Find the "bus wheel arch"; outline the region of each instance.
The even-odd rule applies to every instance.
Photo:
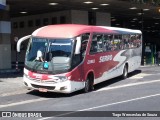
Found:
[[[129,68],[128,63],[125,63],[124,68],[123,66],[122,77],[121,75],[122,79],[126,79],[128,76],[128,66]]]
[[[89,72],[87,76],[85,81],[84,92],[86,93],[92,91],[94,88],[94,73],[93,72]]]

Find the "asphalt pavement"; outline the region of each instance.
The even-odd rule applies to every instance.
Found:
[[[24,85],[23,82],[23,73],[22,71],[20,72],[9,72],[0,74],[0,95],[3,96],[10,95],[16,93],[26,92],[28,91]],[[139,74],[139,75],[137,76],[142,77],[143,77],[144,74],[159,74],[160,68],[160,66],[143,66],[141,67],[135,71],[129,74],[129,77],[136,75],[134,74]],[[122,82],[124,81],[119,82],[118,83],[119,79],[114,79],[110,81],[107,81],[107,84],[116,85],[124,83]],[[96,86],[96,90],[97,89],[99,88],[97,87],[103,87],[103,85],[101,86],[101,84]],[[152,78],[146,78],[150,80],[155,76],[152,76],[150,77]],[[126,80],[125,83],[127,82]],[[114,84],[113,83],[114,80]],[[142,73],[140,74],[139,73]],[[145,80],[146,82],[146,79]]]
[[[125,120],[160,120],[160,108],[159,104],[160,98],[160,67],[158,66],[143,66],[131,73],[130,73],[128,79],[122,80],[118,77],[99,84],[95,86],[95,91],[87,93],[83,93],[82,91],[78,91],[70,94],[46,93],[41,93],[37,91],[26,90],[23,84],[22,79],[22,74],[16,75],[6,76],[0,77],[0,107],[0,111],[13,111],[11,112],[17,111],[21,112],[30,111],[37,111],[44,112],[48,111],[49,112],[44,114],[56,114],[51,116],[39,118],[22,118],[24,119],[47,120],[76,120],[95,120],[99,119],[106,120]],[[18,116],[14,118],[7,118],[7,119],[23,119]]]

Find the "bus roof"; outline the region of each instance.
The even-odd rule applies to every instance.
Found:
[[[100,26],[81,25],[77,24],[61,24],[59,25],[50,25],[42,27],[36,30],[32,33],[33,36],[40,37],[57,38],[72,38],[81,34],[86,33],[92,32],[103,33],[115,34],[120,33],[142,33],[138,30],[134,30],[121,28],[110,27]]]
[[[100,27],[111,30],[118,31],[116,32],[125,34],[126,32],[126,34],[133,33],[141,34],[141,31],[139,30],[130,29],[124,28],[115,27],[111,27],[99,26]]]

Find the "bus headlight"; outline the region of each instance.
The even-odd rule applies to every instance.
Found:
[[[68,80],[66,76],[58,76],[59,80],[58,78],[59,82],[63,82],[67,80]]]

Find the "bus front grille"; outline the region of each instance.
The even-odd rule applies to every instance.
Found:
[[[32,87],[37,88],[44,88],[50,90],[54,90],[55,88],[55,86],[43,86],[32,84],[31,83]]]

